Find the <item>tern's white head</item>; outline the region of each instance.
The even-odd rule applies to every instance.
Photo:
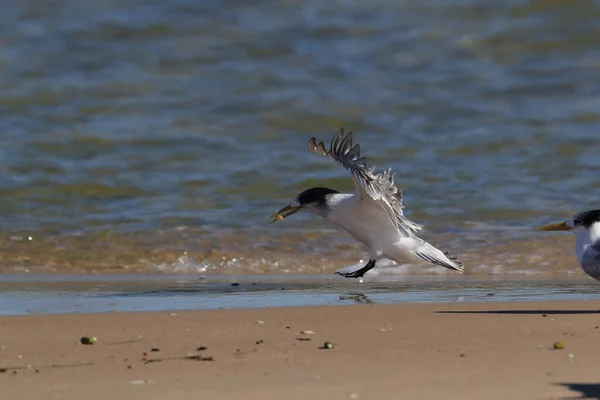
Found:
[[[575,243],[575,252],[578,262],[589,275],[600,280],[600,209],[581,212],[573,216],[572,218],[565,221],[544,226],[539,230],[548,231],[569,231],[575,234],[576,238]]]

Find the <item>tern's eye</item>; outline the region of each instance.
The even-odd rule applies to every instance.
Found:
[[[580,219],[574,219],[573,224],[574,222],[574,226],[578,226],[582,225],[583,221]]]

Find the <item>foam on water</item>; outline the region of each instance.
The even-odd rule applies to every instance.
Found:
[[[368,253],[367,248],[339,230],[288,230],[273,232],[265,228],[256,228],[249,230],[210,231],[190,228],[139,233],[105,233],[90,235],[71,235],[67,237],[35,237],[31,240],[16,241],[0,234],[0,246],[4,251],[0,273],[97,273],[123,274],[132,273],[226,275],[285,274],[330,275],[341,268],[354,269],[364,262]],[[424,231],[422,236],[440,249],[450,252],[464,262],[466,275],[531,275],[560,278],[572,274],[583,274],[573,255],[573,239],[565,235],[545,235],[534,232],[515,237],[492,230],[480,229],[463,233],[450,233]],[[453,275],[452,271],[425,263],[418,265],[397,265],[389,260],[380,260],[370,275]]]

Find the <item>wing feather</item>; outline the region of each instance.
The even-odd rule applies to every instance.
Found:
[[[458,261],[457,257],[448,257],[448,253],[442,253],[442,255],[430,253],[427,249],[422,250],[412,251],[412,254],[419,258],[423,260],[431,263],[437,265],[462,273],[464,272],[464,268],[462,263]]]
[[[394,175],[391,168],[379,174],[374,173],[375,167],[367,167],[366,158],[360,156],[360,144],[353,145],[353,132],[347,132],[342,128],[336,132],[328,152],[323,142],[317,142],[313,136],[309,141],[309,149],[319,155],[331,157],[351,173],[356,187],[356,192],[360,197],[361,201],[369,200],[374,201],[384,208],[397,228],[409,235],[418,231],[421,227],[404,216],[403,211],[402,192],[394,185]]]

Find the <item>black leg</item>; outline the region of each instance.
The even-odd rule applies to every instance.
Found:
[[[336,272],[336,274],[340,275],[347,278],[360,278],[364,276],[368,271],[375,267],[376,261],[377,260],[369,260],[367,264],[363,267],[353,272],[349,273],[344,273]]]

